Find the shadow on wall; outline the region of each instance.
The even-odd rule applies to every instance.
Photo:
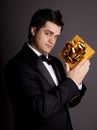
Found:
[[[8,95],[6,91],[6,89],[4,83],[4,69],[5,63],[7,58],[5,58],[6,54],[6,51],[3,50],[6,48],[3,48],[4,40],[3,42],[1,37],[0,52],[0,130],[12,130],[13,124],[13,116],[12,105]]]
[[[0,126],[0,130],[12,130],[13,124],[13,116],[12,105],[7,93],[5,89],[4,85],[2,85],[1,81],[0,83],[0,119],[1,117],[0,121],[1,119],[0,124],[1,122]]]

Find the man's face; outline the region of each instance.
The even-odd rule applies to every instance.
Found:
[[[33,43],[35,44],[32,44],[32,46],[43,54],[45,55],[49,53],[50,53],[54,46],[58,37],[60,34],[61,30],[61,26],[59,26],[54,23],[47,21],[49,22],[46,22],[45,26],[39,29],[39,31],[37,31],[35,27],[33,27],[31,28],[31,32],[34,38]]]

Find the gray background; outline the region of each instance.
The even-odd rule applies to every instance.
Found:
[[[1,88],[4,87],[3,74],[4,67],[7,61],[18,52],[21,48],[25,41],[27,41],[28,29],[30,19],[34,12],[35,11],[39,8],[43,8],[60,9],[62,14],[63,14],[63,18],[65,25],[64,29],[61,36],[58,40],[56,44],[56,46],[52,52],[53,55],[58,56],[58,52],[64,47],[66,41],[71,39],[77,34],[90,44],[89,45],[97,52],[97,0],[45,0],[1,0],[0,3],[0,82]],[[97,87],[96,83],[97,78],[96,59],[97,54],[95,54],[91,60],[91,67],[89,72],[84,81],[88,88],[86,93],[81,102],[77,107],[70,109],[71,116],[74,129],[75,130],[97,130]],[[7,130],[9,129],[11,130],[11,125],[12,117],[11,119],[12,110],[10,101],[5,91],[5,90],[0,89],[1,91],[1,95],[4,102],[3,103],[3,123],[4,123]]]

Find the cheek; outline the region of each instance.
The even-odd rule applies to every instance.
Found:
[[[43,37],[37,37],[36,39],[36,43],[39,48],[43,48],[46,42],[45,38]]]
[[[42,42],[46,41],[46,40],[45,36],[41,33],[40,35],[40,32],[37,36],[37,40],[38,42]]]
[[[45,45],[48,41],[49,40],[45,37],[39,37],[38,41],[39,39],[39,43],[41,43],[41,45]]]

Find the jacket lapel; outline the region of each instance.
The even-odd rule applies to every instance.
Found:
[[[51,87],[55,87],[55,84],[51,76],[46,68],[42,62],[40,58],[37,60],[37,67],[39,71],[41,74],[42,76],[43,74],[44,79],[49,83]]]
[[[62,80],[62,71],[60,74],[60,68],[61,68],[63,67],[58,64],[58,59],[57,61],[55,57],[54,59],[54,57],[50,55],[49,57],[51,57],[53,61],[52,64],[52,66],[54,70],[57,77],[59,84]]]
[[[26,59],[29,59],[30,57],[31,63],[34,62],[39,72],[50,85],[51,87],[55,87],[55,84],[50,74],[43,63],[42,64],[42,60],[31,50],[32,49],[28,47],[27,43],[25,43],[23,49],[23,50],[25,54],[25,56],[26,54],[28,58]],[[60,77],[59,74],[60,75],[56,66],[54,62],[54,64],[55,70],[57,75],[58,75],[58,79]]]
[[[52,65],[56,75],[59,83],[60,83],[60,82],[62,79],[60,74],[59,69],[54,61],[53,60],[53,64]]]

